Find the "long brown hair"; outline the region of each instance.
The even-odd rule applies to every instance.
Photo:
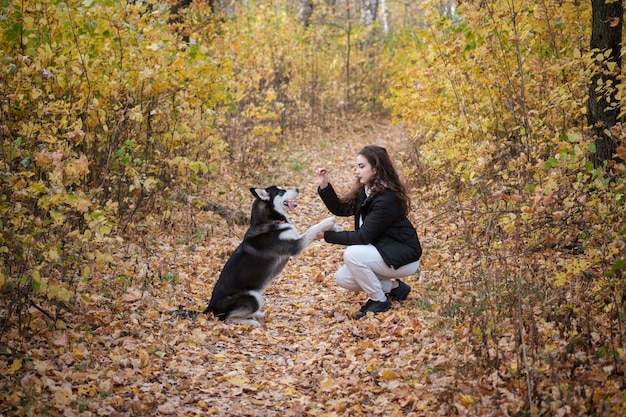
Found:
[[[367,145],[357,154],[366,158],[376,173],[371,186],[372,197],[382,193],[387,189],[394,193],[398,198],[405,214],[408,214],[410,210],[410,200],[407,194],[405,185],[401,182],[392,162],[385,148],[374,145]],[[342,200],[354,206],[358,196],[365,186],[357,179],[355,183],[347,194]]]

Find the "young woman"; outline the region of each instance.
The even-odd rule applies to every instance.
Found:
[[[327,231],[317,236],[327,242],[348,246],[344,252],[344,266],[336,272],[336,281],[340,286],[349,290],[365,292],[370,298],[356,315],[357,320],[370,312],[375,314],[387,311],[391,308],[391,301],[401,301],[406,299],[412,288],[398,278],[413,275],[417,271],[422,251],[417,233],[407,216],[410,209],[410,201],[385,148],[378,146],[366,146],[356,156],[356,182],[347,195],[339,198],[329,181],[326,169],[322,168],[317,171],[318,193],[331,213],[338,216],[354,216],[354,231]]]

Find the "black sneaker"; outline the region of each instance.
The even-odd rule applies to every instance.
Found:
[[[391,303],[388,297],[386,300],[382,302],[376,301],[369,299],[367,302],[356,315],[354,318],[359,319],[367,315],[368,312],[379,313],[385,312],[391,310]]]
[[[391,300],[396,301],[402,301],[406,299],[411,290],[411,288],[409,285],[398,279],[397,280],[398,286],[390,291],[388,295]]]

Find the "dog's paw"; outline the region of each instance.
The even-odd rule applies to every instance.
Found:
[[[237,324],[242,325],[248,325],[254,328],[258,328],[262,327],[261,323],[254,319],[231,319],[233,320],[228,320]]]
[[[321,229],[325,231],[327,230],[331,230],[334,226],[336,222],[336,218],[334,217],[330,217],[323,220],[318,224],[321,228]]]
[[[340,232],[345,231],[345,228],[339,225],[334,224],[329,230],[336,232]]]

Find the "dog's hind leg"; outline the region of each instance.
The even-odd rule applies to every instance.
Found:
[[[236,302],[236,304],[232,310],[227,315],[226,321],[250,325],[254,327],[261,327],[261,324],[256,319],[264,317],[260,310],[263,304],[263,299],[261,293],[257,291],[248,291],[240,296]]]

